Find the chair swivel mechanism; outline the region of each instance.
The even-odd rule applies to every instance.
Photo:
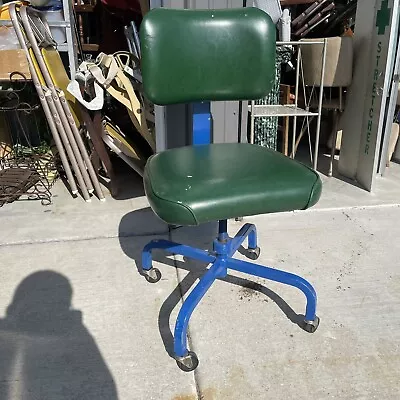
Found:
[[[161,272],[152,266],[152,249],[162,249],[171,254],[177,254],[206,263],[210,266],[184,302],[177,318],[174,336],[174,355],[179,367],[186,371],[194,370],[198,364],[197,356],[187,348],[187,332],[189,320],[194,310],[215,280],[226,276],[229,269],[293,286],[302,291],[306,298],[306,309],[302,328],[311,333],[317,329],[319,320],[316,314],[316,293],[311,284],[297,275],[233,258],[234,254],[247,239],[246,256],[255,261],[259,256],[256,228],[253,224],[246,223],[232,239],[227,232],[227,220],[235,217],[289,211],[309,208],[319,200],[322,184],[318,174],[309,168],[272,150],[245,143],[225,143],[184,147],[165,151],[150,157],[145,168],[144,179],[145,192],[153,211],[167,224],[193,226],[212,221],[219,221],[219,233],[210,252],[165,240],[154,240],[146,245],[142,254],[142,274],[152,284],[160,280]],[[141,25],[142,69],[144,93],[154,104],[163,105],[201,101],[224,101],[258,99],[268,94],[274,82],[275,60],[275,26],[267,14],[256,8],[221,10],[185,10],[155,9],[147,14]]]

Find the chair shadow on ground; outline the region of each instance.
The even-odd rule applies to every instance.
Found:
[[[72,287],[68,279],[59,273],[47,270],[33,273],[24,279],[15,290],[13,298],[6,311],[6,317],[0,321],[0,399],[51,400],[91,399],[106,400],[118,400],[116,385],[107,367],[93,338],[82,322],[82,315],[80,311],[71,309]]]
[[[181,303],[184,295],[189,292],[196,282],[205,272],[207,268],[206,264],[190,259],[184,259],[184,262],[165,257],[169,254],[156,249],[153,253],[153,260],[161,263],[167,267],[171,267],[189,272],[184,278],[179,274],[180,282],[165,300],[161,307],[158,320],[159,331],[165,348],[169,355],[173,358],[173,335],[170,328],[170,320],[172,312],[177,305]],[[149,232],[149,227],[154,225],[154,231],[159,220],[149,208],[129,212],[122,218],[119,229],[120,246],[126,255],[133,259],[136,265],[138,276],[142,275],[141,262],[141,249],[129,243],[135,239],[138,244],[136,233],[133,237],[128,235],[129,227],[137,222],[147,218],[146,232]],[[174,241],[208,250],[212,250],[212,244],[217,232],[217,223],[194,227],[170,227],[169,230],[159,231],[160,238],[170,238],[172,233]],[[220,278],[219,280],[235,285],[250,291],[258,292],[264,295],[274,302],[291,322],[301,327],[305,317],[304,314],[297,314],[282,297],[273,291],[255,281],[255,277],[244,278],[228,274],[225,278]],[[146,237],[141,237],[140,242],[143,246],[156,237],[145,233]],[[244,253],[243,247],[238,251]]]

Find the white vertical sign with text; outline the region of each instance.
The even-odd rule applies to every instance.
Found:
[[[398,29],[399,5],[398,0],[377,0],[375,13],[375,30],[372,36],[371,45],[371,57],[369,69],[367,89],[364,107],[363,120],[358,161],[356,175],[356,180],[367,190],[372,192],[377,174],[382,134],[384,123],[384,113],[392,75],[394,63],[394,58]]]

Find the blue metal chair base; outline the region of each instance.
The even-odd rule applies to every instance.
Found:
[[[142,254],[142,264],[143,274],[149,282],[155,283],[161,279],[161,274],[159,270],[152,267],[152,259],[151,250],[156,249],[162,249],[171,254],[177,254],[207,263],[212,265],[203,276],[184,302],[177,318],[174,336],[174,353],[179,366],[186,371],[190,371],[196,368],[198,364],[197,355],[187,350],[187,332],[189,320],[195,308],[216,279],[226,277],[229,268],[234,270],[289,285],[297,288],[305,294],[307,302],[304,322],[302,328],[308,332],[312,333],[317,329],[319,322],[316,312],[317,295],[311,284],[304,279],[294,274],[232,258],[234,254],[247,238],[248,242],[247,254],[248,258],[257,259],[260,253],[260,249],[257,245],[257,234],[255,224],[245,224],[239,231],[234,238],[229,238],[227,231],[227,221],[222,219],[219,223],[219,234],[213,245],[213,253],[199,249],[165,240],[153,240],[144,247]]]

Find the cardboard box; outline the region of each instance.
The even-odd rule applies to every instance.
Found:
[[[6,81],[10,79],[10,74],[13,72],[18,72],[23,74],[27,79],[31,80],[31,73],[30,75],[28,64],[24,51],[20,49],[12,49],[8,50],[0,50],[0,80]],[[13,80],[24,79],[16,74],[13,78]]]

